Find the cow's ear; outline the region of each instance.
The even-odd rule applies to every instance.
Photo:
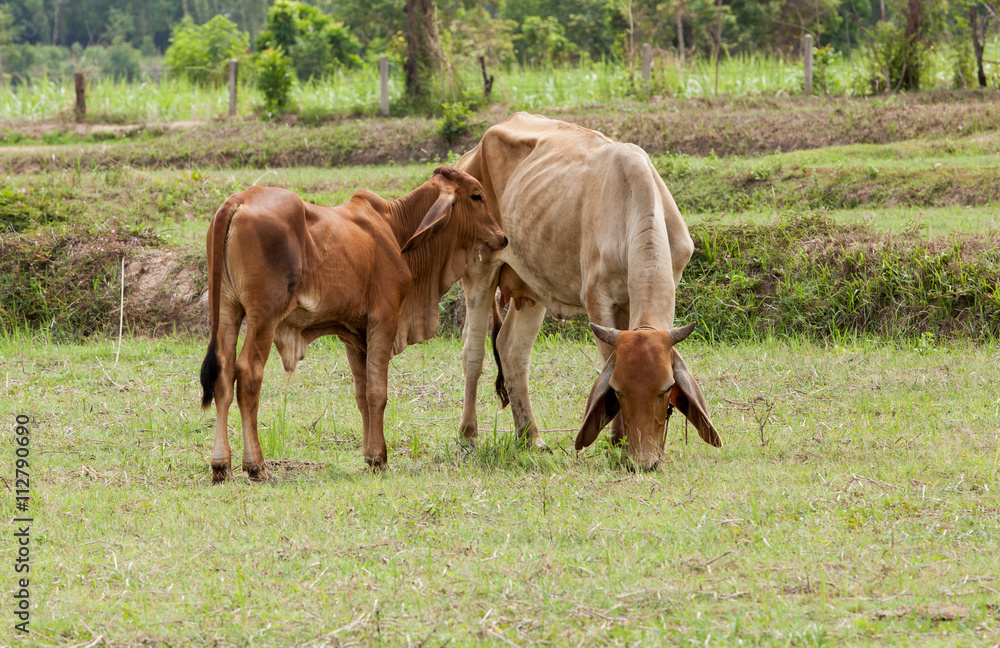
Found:
[[[584,420],[575,442],[575,447],[577,451],[589,446],[595,441],[600,432],[620,412],[620,404],[614,391],[610,386],[610,381],[614,370],[616,354],[612,353],[597,380],[593,386],[588,399]]]
[[[443,190],[439,197],[427,213],[420,225],[403,247],[401,252],[405,253],[420,245],[423,240],[428,236],[439,231],[446,226],[452,215],[452,209],[455,199],[454,191]]]
[[[707,412],[707,405],[699,386],[676,349],[671,349],[672,366],[675,383],[670,395],[670,402],[680,410],[684,415],[695,427],[704,441],[715,447],[722,447],[721,439]]]

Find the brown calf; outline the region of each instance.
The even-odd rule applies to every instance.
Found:
[[[462,276],[477,250],[503,248],[508,241],[487,209],[479,182],[453,167],[439,167],[429,181],[396,201],[387,201],[368,191],[357,191],[348,203],[333,208],[307,204],[291,191],[257,186],[230,196],[215,214],[207,236],[211,338],[201,372],[204,409],[215,399],[217,412],[216,435],[210,462],[215,483],[225,480],[230,471],[230,449],[227,431],[228,410],[235,394],[242,415],[243,467],[254,480],[266,474],[257,432],[257,415],[264,367],[273,341],[286,371],[294,371],[310,342],[323,335],[336,335],[344,342],[355,385],[355,397],[363,418],[365,462],[377,470],[387,463],[383,425],[389,360],[407,346],[431,338],[438,326],[438,304],[442,295]],[[237,359],[237,338],[244,319],[248,330]]]

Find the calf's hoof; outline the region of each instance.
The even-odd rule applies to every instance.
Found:
[[[225,463],[215,464],[211,464],[212,478],[212,483],[217,484],[224,483],[231,475],[230,467],[229,463]]]
[[[379,472],[383,471],[387,469],[387,460],[380,457],[376,457],[374,458],[365,458],[366,463],[372,472]]]

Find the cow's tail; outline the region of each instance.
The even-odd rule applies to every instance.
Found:
[[[201,367],[200,380],[203,389],[202,408],[207,409],[213,400],[215,393],[215,383],[221,369],[218,353],[218,339],[222,276],[224,264],[224,251],[226,238],[231,220],[239,205],[231,196],[219,209],[213,218],[207,239],[208,276],[209,282],[208,286],[210,321],[211,326],[210,341]]]
[[[498,336],[503,322],[503,317],[496,297],[494,296],[492,307],[493,320],[491,334],[491,339],[493,354],[497,367],[498,374],[495,383],[496,392],[501,402],[501,408],[506,407],[509,403],[509,397],[506,386],[497,343]]]

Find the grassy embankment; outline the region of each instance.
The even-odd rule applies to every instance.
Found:
[[[716,339],[745,339],[790,334],[829,340],[845,333],[912,338],[922,335],[993,339],[1000,326],[996,244],[1000,117],[995,96],[971,95],[920,95],[885,101],[746,101],[712,104],[678,104],[678,110],[625,115],[616,123],[603,111],[568,117],[647,147],[691,226],[699,247],[681,289],[680,318],[699,321],[702,332]],[[205,318],[196,301],[203,286],[202,239],[209,217],[227,195],[254,182],[286,186],[319,203],[337,204],[361,186],[394,198],[422,181],[452,148],[437,137],[432,120],[358,121],[315,128],[232,124],[167,133],[153,131],[117,142],[0,148],[7,184],[0,197],[14,227],[28,235],[4,238],[5,327],[51,327],[59,338],[105,329],[118,322],[107,315],[118,306],[118,256],[125,251],[131,263],[139,247],[173,250],[168,275],[186,274],[184,291],[167,282],[161,295],[135,295],[142,305],[128,304],[129,323],[139,332],[176,324],[203,330]],[[428,162],[398,166],[355,166],[360,163],[401,162],[424,158]],[[456,295],[450,296],[443,315],[454,326]],[[453,149],[468,148],[485,126],[484,122]],[[38,280],[28,284],[18,278],[26,272]],[[127,285],[130,300],[137,286]]]

